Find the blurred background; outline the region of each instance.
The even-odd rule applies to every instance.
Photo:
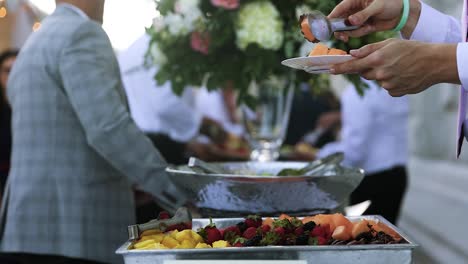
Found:
[[[417,252],[417,263],[468,263],[468,229],[464,225],[468,220],[468,195],[466,191],[468,184],[468,148],[465,148],[459,161],[455,157],[455,136],[458,88],[445,84],[443,88],[433,88],[419,95],[410,97],[409,139],[410,155],[409,171],[410,179],[409,191],[406,196],[399,226],[421,246]],[[125,50],[144,33],[146,27],[150,26],[153,18],[157,16],[153,0],[135,0],[131,1],[107,0],[103,27],[108,34],[117,54]],[[0,0],[0,52],[11,47],[20,48],[28,36],[40,26],[40,21],[55,8],[55,0]],[[431,5],[458,18],[462,9],[462,0],[425,0]],[[337,78],[332,81],[331,89],[338,98],[346,85],[343,79]]]

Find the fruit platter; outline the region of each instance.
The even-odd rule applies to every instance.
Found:
[[[278,217],[262,217],[258,215],[251,215],[241,218],[194,219],[189,222],[167,226],[164,231],[157,229],[146,230],[140,233],[137,239],[130,240],[122,245],[116,252],[123,256],[126,264],[143,263],[159,264],[169,260],[302,260],[308,263],[412,263],[412,252],[416,245],[405,235],[394,226],[380,216],[345,217],[340,213],[300,217],[293,217],[283,214]],[[170,218],[166,213],[160,218]]]
[[[364,178],[364,171],[360,169],[343,167],[338,164],[330,164],[326,169],[311,175],[277,176],[280,171],[299,169],[306,167],[311,163],[303,162],[272,162],[268,163],[254,162],[227,162],[225,163],[208,163],[225,169],[233,173],[217,174],[207,173],[194,170],[185,165],[167,168],[172,181],[180,190],[198,209],[200,214],[204,217],[233,217],[251,214],[261,214],[265,216],[276,216],[282,213],[287,213],[291,215],[306,215],[330,212],[342,205],[343,202]]]

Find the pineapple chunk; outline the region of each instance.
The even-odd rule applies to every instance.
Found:
[[[162,234],[152,235],[151,238],[157,243],[163,242],[161,241],[164,239],[165,235],[161,233]]]
[[[196,232],[192,230],[190,230],[191,232],[192,237],[195,242],[198,243],[204,243],[204,240],[202,236],[201,236]]]
[[[184,240],[183,242],[182,240],[181,247],[182,248],[187,249],[191,249],[195,248],[195,243],[190,240]]]
[[[199,243],[194,247],[198,249],[203,248],[211,248],[211,246],[205,243]]]
[[[179,245],[179,244],[177,240],[170,236],[165,236],[161,243],[162,244],[167,247],[170,248],[174,248]]]
[[[213,242],[213,246],[211,247],[216,248],[225,248],[230,246],[229,242],[224,240],[218,240],[220,241]]]
[[[192,240],[192,230],[184,230],[175,234],[175,239],[181,242],[185,240]]]
[[[142,237],[145,236],[153,235],[163,233],[158,229],[153,229],[151,230],[147,230],[142,232],[140,236]]]
[[[155,243],[154,245],[154,249],[170,249],[164,245],[160,243]]]
[[[172,231],[169,233],[170,236],[175,239],[176,237],[176,235],[179,231],[176,229]]]
[[[132,246],[136,249],[138,249],[143,248],[147,246],[155,243],[155,241],[151,239],[147,240],[145,240],[137,243]]]

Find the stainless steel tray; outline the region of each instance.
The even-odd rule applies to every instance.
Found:
[[[279,246],[257,247],[235,248],[199,249],[146,250],[128,250],[134,244],[130,241],[123,244],[115,253],[122,255],[126,264],[163,264],[167,260],[281,260],[305,260],[309,264],[313,263],[368,264],[397,264],[412,263],[413,249],[418,246],[396,227],[380,216],[363,216],[361,217],[348,217],[352,221],[358,221],[362,219],[368,219],[383,222],[400,234],[408,243],[404,244],[368,245],[336,246]],[[221,228],[233,225],[243,220],[240,218],[224,218],[222,219],[212,219],[217,226]],[[209,224],[209,219],[193,219],[193,229],[196,230]]]

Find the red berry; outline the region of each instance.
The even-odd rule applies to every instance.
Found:
[[[224,231],[224,235],[225,234],[228,232],[232,232],[236,234],[237,235],[241,235],[241,232],[238,226],[229,226],[231,227],[227,227]]]
[[[327,245],[327,242],[329,240],[323,237],[317,237],[318,241],[318,245]]]
[[[251,239],[252,238],[256,235],[257,229],[254,227],[251,227],[247,228],[244,232],[242,236],[247,239]]]
[[[232,246],[237,247],[243,247],[243,244],[239,242],[237,242]]]
[[[171,218],[169,213],[166,211],[161,211],[158,216],[158,219],[162,220],[163,219],[167,219]]]
[[[271,229],[272,228],[268,225],[262,225],[261,227],[262,233],[266,233],[270,231]]]
[[[207,228],[205,228],[206,234],[206,241],[208,244],[212,244],[212,243],[223,239],[220,232],[217,228],[211,227]]]
[[[297,236],[299,236],[303,234],[304,232],[304,231],[303,227],[299,227],[295,229],[294,234]]]
[[[331,229],[329,224],[325,224],[321,225],[324,230],[324,234],[323,237],[327,239],[330,239],[332,235]]]
[[[249,227],[254,227],[256,228],[261,226],[262,224],[262,220],[260,218],[258,219],[247,218],[245,221],[245,222],[248,228]]]
[[[282,227],[278,227],[274,229],[274,232],[280,236],[281,237],[283,237],[286,233],[285,229]]]
[[[225,233],[225,229],[219,229],[221,236],[222,237],[224,238]]]
[[[315,226],[313,230],[310,232],[310,236],[313,237],[324,237],[326,236],[326,232],[324,228],[320,225],[316,225],[318,226]]]

